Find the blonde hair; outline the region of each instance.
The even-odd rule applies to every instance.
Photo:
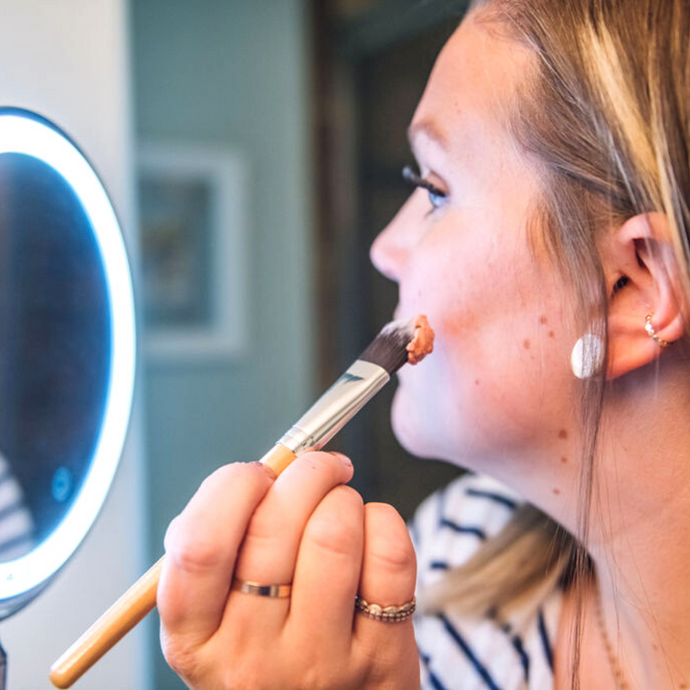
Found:
[[[520,86],[512,107],[509,127],[528,160],[538,168],[542,184],[540,207],[535,209],[532,226],[547,245],[575,298],[573,315],[582,332],[591,328],[593,312],[599,314],[604,343],[608,298],[597,246],[599,233],[632,217],[654,211],[666,214],[674,251],[674,270],[683,304],[690,300],[690,4],[685,0],[498,0],[481,0],[471,3],[475,18],[488,29],[533,50],[535,68]],[[440,586],[421,595],[424,608],[431,611],[450,601],[465,612],[503,611],[507,613],[527,598],[537,601],[559,582],[567,586],[585,582],[592,572],[586,549],[596,467],[596,447],[606,390],[602,374],[583,383],[581,413],[586,440],[580,480],[579,542],[534,507],[524,505],[501,533],[484,545],[465,566],[449,573]],[[579,663],[579,644],[576,640],[575,664]]]

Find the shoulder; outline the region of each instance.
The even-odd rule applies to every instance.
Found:
[[[469,617],[449,606],[439,613],[415,616],[415,632],[420,656],[423,689],[436,688],[471,690],[498,688],[505,690],[553,688],[553,655],[551,641],[556,631],[561,599],[560,591],[554,590],[544,601],[526,605],[525,610],[530,609],[530,614],[508,624],[490,616]],[[448,570],[465,564],[486,541],[500,532],[525,501],[510,488],[487,476],[467,474],[423,500],[410,524],[410,529],[417,553],[418,567],[418,591],[442,579]]]
[[[425,499],[420,505],[410,523],[410,530],[417,554],[419,572],[442,570],[463,565],[485,541],[500,532],[523,501],[512,489],[487,476],[467,473]]]

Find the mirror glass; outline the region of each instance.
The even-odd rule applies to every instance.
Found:
[[[130,408],[134,365],[134,323],[130,275],[116,215],[94,170],[74,143],[53,124],[35,114],[15,109],[0,109],[0,615],[5,616],[23,604],[70,556],[88,530],[106,494],[121,451]]]

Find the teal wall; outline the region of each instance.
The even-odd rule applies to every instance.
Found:
[[[225,462],[257,460],[303,411],[313,398],[311,360],[314,351],[311,289],[312,265],[309,129],[308,19],[305,0],[131,0],[136,141],[158,140],[216,144],[240,151],[249,162],[247,260],[249,321],[246,353],[234,359],[167,363],[148,361],[144,367],[145,415],[149,475],[150,561],[161,555],[164,530],[206,475]],[[156,636],[150,652],[157,657],[155,689],[182,687],[163,663]]]

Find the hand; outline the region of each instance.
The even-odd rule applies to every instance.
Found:
[[[419,665],[411,617],[400,623],[375,621],[353,610],[357,592],[369,603],[398,606],[413,598],[417,563],[404,521],[391,506],[376,503],[363,505],[360,495],[345,484],[353,474],[351,461],[341,454],[315,452],[301,455],[274,481],[259,463],[226,465],[206,479],[180,516],[171,522],[165,541],[167,556],[159,585],[157,601],[161,619],[161,643],[166,660],[190,687],[204,689],[252,690],[304,688],[330,690],[394,689],[419,688]],[[268,598],[229,590],[233,577],[268,584],[293,584],[290,598]]]

